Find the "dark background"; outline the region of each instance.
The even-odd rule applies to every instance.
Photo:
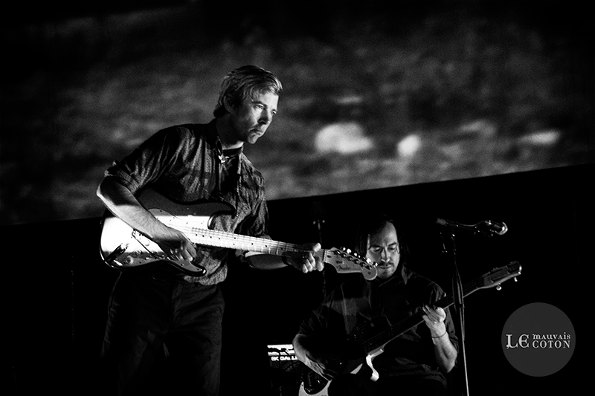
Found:
[[[591,280],[593,228],[593,193],[588,181],[593,180],[594,166],[576,166],[495,176],[313,197],[278,200],[270,202],[273,240],[297,242],[322,241],[324,248],[341,247],[363,214],[372,209],[386,207],[406,225],[414,254],[424,259],[418,270],[431,276],[449,291],[450,268],[441,253],[440,229],[435,223],[437,217],[470,223],[486,219],[505,222],[510,230],[502,236],[491,237],[463,234],[457,236],[458,265],[465,284],[492,269],[517,260],[523,267],[517,283],[509,279],[498,292],[495,288],[477,291],[466,299],[467,356],[470,393],[485,395],[542,393],[555,394],[582,389],[586,381],[584,359],[588,359],[589,311],[588,292]],[[3,239],[8,247],[4,278],[4,311],[8,313],[8,337],[6,346],[10,377],[3,387],[19,395],[52,390],[58,393],[89,394],[97,387],[97,358],[103,330],[108,292],[117,273],[99,260],[100,218],[3,227]],[[249,394],[271,394],[279,383],[297,393],[300,364],[273,371],[267,356],[267,345],[290,343],[301,319],[321,298],[324,288],[339,278],[328,266],[323,273],[302,274],[290,268],[272,271],[258,271],[235,266],[225,284],[228,302],[225,320],[223,381],[226,394],[238,394],[229,387],[239,386]],[[518,372],[507,361],[502,350],[501,337],[504,323],[516,309],[531,302],[543,302],[555,305],[570,318],[576,335],[574,353],[568,364],[556,373],[546,377],[531,377]]]
[[[286,87],[279,103],[279,113],[265,137],[245,150],[267,180],[267,197],[274,200],[510,173],[593,162],[594,24],[586,3],[577,1],[443,1],[262,1],[257,4],[204,1],[96,1],[74,2],[62,0],[53,2],[29,1],[3,5],[0,28],[3,60],[0,64],[0,224],[19,224],[42,221],[69,220],[100,216],[103,209],[94,192],[106,168],[159,129],[173,124],[210,121],[220,80],[228,70],[247,63],[256,63],[277,73]]]

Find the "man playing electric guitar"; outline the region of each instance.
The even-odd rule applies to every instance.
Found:
[[[172,220],[192,219],[192,208],[203,207],[196,202],[218,202],[234,210],[218,212],[209,225],[212,230],[266,239],[268,213],[265,198],[263,177],[242,152],[244,143],[254,144],[266,131],[275,116],[282,87],[277,77],[268,71],[256,66],[248,65],[233,70],[224,77],[212,121],[172,126],[156,132],[122,160],[109,168],[97,191],[99,197],[110,212],[133,230],[132,237],[141,251],[150,241],[159,247],[152,264],[122,271],[111,294],[102,354],[107,371],[101,381],[108,384],[107,395],[152,395],[157,391],[155,379],[163,376],[157,363],[167,356],[168,373],[173,376],[164,387],[169,394],[215,396],[219,394],[222,338],[221,330],[224,306],[221,284],[226,278],[229,262],[248,261],[257,268],[270,268],[290,265],[304,272],[322,269],[322,262],[315,254],[321,246],[313,245],[294,255],[278,256],[271,254],[248,255],[229,248],[196,247],[178,223],[161,222],[140,197],[151,189],[175,204],[167,210]],[[136,262],[147,259],[127,255],[128,244],[116,242],[113,249],[103,259],[121,267],[136,267]],[[171,262],[192,273],[177,272]],[[101,239],[110,242],[115,238],[110,234]]]
[[[436,307],[435,303],[443,297],[444,293],[438,285],[407,267],[408,254],[402,233],[397,231],[396,224],[383,216],[369,220],[361,234],[361,244],[369,259],[377,263],[377,278],[370,280],[355,277],[340,284],[311,315],[303,321],[293,341],[296,356],[310,369],[324,378],[326,383],[323,389],[302,389],[300,395],[400,395],[447,395],[446,375],[456,365],[458,342],[448,309]],[[375,331],[381,332],[391,323],[419,314],[421,308],[423,321],[386,345],[375,355],[366,353],[361,343],[356,341],[372,338]],[[353,334],[366,328],[370,334]]]

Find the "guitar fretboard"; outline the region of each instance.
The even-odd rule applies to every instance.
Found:
[[[309,252],[296,244],[249,236],[211,229],[196,227],[189,225],[186,219],[174,216],[159,216],[159,220],[172,227],[177,229],[185,234],[191,242],[201,245],[215,247],[235,249],[277,255],[281,256],[291,252]],[[317,253],[324,257],[324,251]]]
[[[385,330],[381,331],[376,330],[371,337],[367,331],[359,330],[359,334],[352,338],[361,345],[366,353],[368,353],[381,348],[407,331],[423,322],[423,312],[418,310],[410,316],[395,323],[387,321]],[[486,287],[485,281],[474,280],[466,284],[463,288],[463,297],[465,298],[479,289]],[[434,304],[444,309],[450,308],[454,303],[453,299],[449,296],[445,296]]]

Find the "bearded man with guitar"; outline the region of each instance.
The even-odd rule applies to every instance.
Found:
[[[104,221],[108,227],[102,236],[102,257],[110,266],[122,269],[111,294],[102,354],[111,382],[108,391],[110,395],[152,395],[155,388],[153,379],[161,374],[155,371],[155,362],[166,352],[173,376],[167,394],[218,396],[220,387],[221,330],[224,305],[220,284],[226,279],[229,263],[246,261],[257,268],[277,268],[290,265],[304,272],[322,270],[323,262],[318,253],[320,245],[314,244],[280,253],[261,246],[254,255],[249,252],[252,241],[242,251],[206,241],[203,247],[190,240],[199,236],[201,227],[238,236],[267,239],[267,211],[263,177],[242,152],[244,143],[254,144],[266,131],[275,116],[282,85],[276,76],[260,67],[249,65],[232,70],[223,80],[213,118],[209,123],[177,125],[160,130],[140,145],[121,161],[108,168],[96,192],[109,211]],[[130,242],[117,242],[121,228],[130,227]]]
[[[385,216],[376,216],[363,226],[359,243],[369,259],[377,264],[377,277],[369,281],[361,277],[345,278],[302,323],[293,341],[296,356],[309,368],[300,389],[300,395],[358,395],[400,395],[447,395],[447,375],[454,367],[457,359],[458,343],[454,326],[448,309],[435,305],[446,295],[440,286],[431,280],[413,271],[408,265],[409,255],[401,232],[397,230],[397,224]],[[397,327],[402,327],[402,332],[396,337]],[[411,325],[403,326],[409,320]]]

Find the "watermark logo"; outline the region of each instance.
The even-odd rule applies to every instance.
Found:
[[[504,355],[513,367],[524,374],[536,377],[542,377],[550,375],[562,369],[568,362],[572,356],[576,343],[576,337],[573,325],[565,313],[558,308],[550,304],[537,302],[522,306],[509,317],[504,326],[501,339]]]

